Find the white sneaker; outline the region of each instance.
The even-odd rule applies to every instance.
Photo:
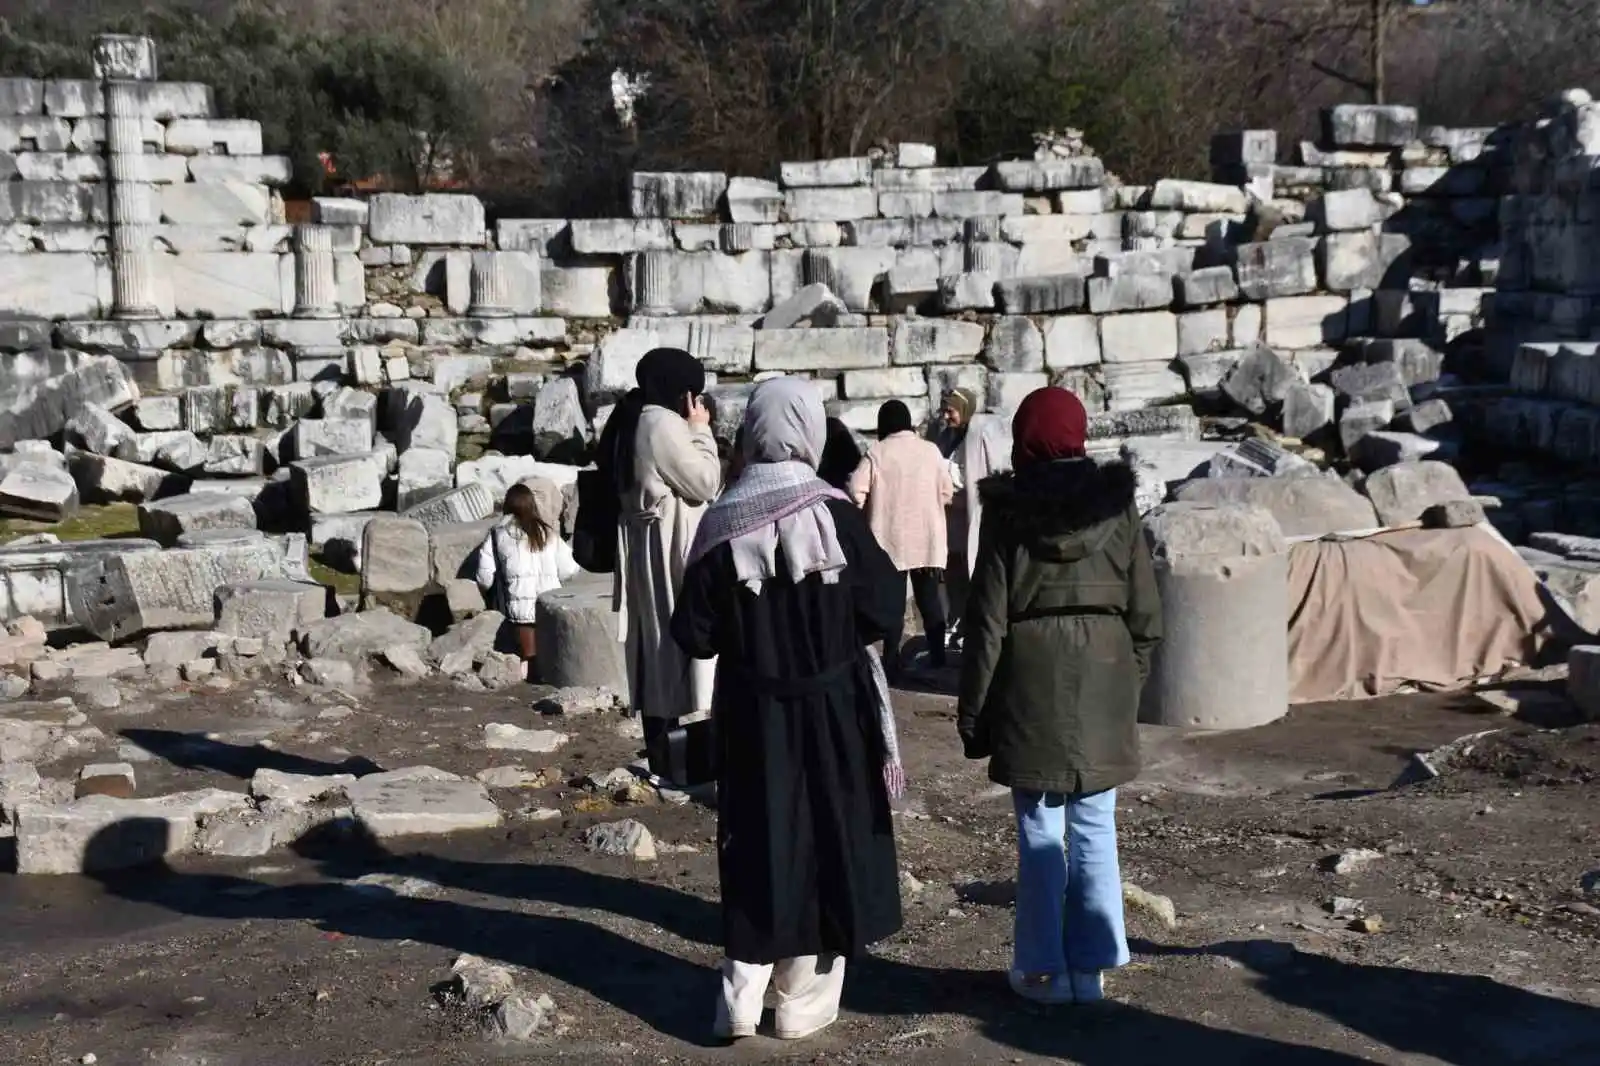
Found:
[[[1045,974],[1029,974],[1013,969],[1008,972],[1008,978],[1011,989],[1018,995],[1033,1002],[1048,1005],[1068,1004],[1074,1001],[1071,988],[1061,975]]]
[[[1080,1004],[1090,1004],[1104,1001],[1103,975],[1097,971],[1074,971],[1069,976],[1071,994],[1073,1002]]]

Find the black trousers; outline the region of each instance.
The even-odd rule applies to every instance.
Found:
[[[941,587],[942,572],[935,568],[920,568],[902,572],[908,580],[929,644],[929,662],[937,668],[945,665],[946,631],[946,616]],[[883,657],[886,673],[897,673],[900,667],[900,654],[904,638],[903,621],[886,637]]]
[[[643,716],[642,723],[647,760],[650,772],[664,779],[669,778],[671,770],[668,742],[669,735],[679,727],[679,719],[667,719]]]

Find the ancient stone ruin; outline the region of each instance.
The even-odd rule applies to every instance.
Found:
[[[1216,595],[1181,566],[1184,556],[1251,557],[1249,605],[1211,614],[1282,630],[1283,605],[1271,605],[1287,540],[1416,521],[1489,522],[1516,543],[1588,630],[1600,622],[1593,586],[1600,562],[1600,386],[1594,329],[1600,107],[1573,91],[1524,124],[1470,130],[1426,126],[1408,106],[1333,107],[1317,144],[1281,145],[1274,130],[1229,131],[1213,139],[1211,179],[1120,185],[1078,137],[1046,136],[1036,157],[980,166],[941,166],[931,145],[903,144],[862,157],[784,163],[776,179],[707,173],[633,173],[630,219],[490,219],[477,197],[452,194],[313,200],[310,224],[285,224],[286,159],[263,155],[259,124],[216,116],[207,86],[157,81],[155,44],[140,37],[100,41],[95,81],[0,80],[0,212],[0,514],[53,521],[92,503],[137,503],[139,538],[58,543],[48,534],[0,548],[0,619],[82,630],[114,644],[169,630],[212,631],[164,669],[204,674],[208,657],[300,654],[321,664],[377,656],[402,674],[446,668],[501,684],[515,679],[476,636],[436,650],[431,632],[484,610],[464,568],[509,485],[536,475],[570,486],[641,355],[660,344],[687,348],[713,373],[717,435],[730,440],[753,382],[782,373],[814,380],[830,412],[864,433],[889,397],[927,420],[946,388],[968,386],[996,416],[1047,382],[1073,388],[1093,410],[1093,448],[1134,462],[1144,507],[1207,504],[1151,523],[1172,557],[1162,576],[1171,597],[1203,607]],[[1197,673],[1225,661],[1228,685],[1282,646],[1234,641],[1220,628],[1183,641],[1147,700],[1149,720],[1224,725],[1271,720],[1285,707],[1281,664],[1227,714]],[[615,683],[621,662],[598,617],[609,602],[581,585],[550,608],[570,660],[550,667],[571,684]],[[360,575],[360,606],[390,608],[334,617],[309,559]]]

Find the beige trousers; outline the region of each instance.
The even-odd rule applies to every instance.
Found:
[[[755,1036],[762,1014],[766,992],[770,981],[776,994],[776,1035],[782,1039],[800,1039],[821,1030],[837,1019],[844,978],[845,960],[840,957],[805,956],[781,961],[772,966],[724,960],[721,965],[722,989],[717,1011],[716,1034],[724,1038]]]

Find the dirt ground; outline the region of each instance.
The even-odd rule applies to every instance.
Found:
[[[1071,1063],[1083,1066],[1353,1066],[1364,1063],[1464,1066],[1600,1065],[1600,726],[1562,726],[1558,700],[1425,695],[1299,708],[1278,724],[1229,736],[1146,731],[1146,775],[1121,793],[1124,876],[1176,903],[1177,927],[1130,910],[1135,961],[1107,981],[1114,1002],[1098,1009],[1030,1007],[1006,990],[1014,843],[1007,797],[959,754],[948,696],[906,692],[897,699],[913,790],[896,817],[902,866],[921,886],[906,885],[906,928],[851,969],[842,1021],[821,1036],[793,1045],[764,1036],[722,1048],[710,1036],[718,935],[713,812],[700,803],[612,808],[569,781],[631,761],[637,747],[608,715],[560,722],[575,739],[555,757],[522,757],[525,768],[560,768],[547,787],[495,795],[507,811],[560,808],[559,821],[510,816],[503,830],[419,841],[390,854],[344,839],[312,841],[256,861],[181,860],[169,868],[93,878],[0,878],[0,1063],[193,1066],[409,1066],[492,1063]],[[313,773],[425,764],[469,774],[519,759],[482,748],[483,723],[536,724],[531,693],[471,693],[433,682],[407,687],[385,682],[350,696],[277,682],[216,691],[126,689],[122,708],[90,712],[95,724],[148,753],[137,766],[141,796],[209,785],[239,790],[258,766]],[[559,1005],[556,1028],[532,1043],[498,1045],[437,991],[462,951],[519,968],[519,987]],[[588,855],[580,840],[587,824],[636,816],[670,849],[652,863]],[[1390,788],[1413,752],[1494,727],[1501,729],[1436,781]],[[1351,874],[1329,869],[1339,854],[1362,847],[1380,854]]]

